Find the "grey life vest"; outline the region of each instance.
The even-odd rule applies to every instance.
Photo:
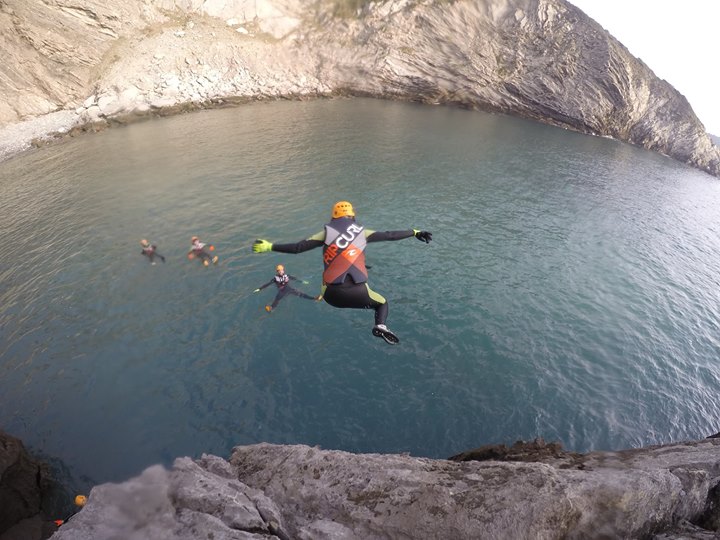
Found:
[[[367,281],[368,277],[365,261],[364,251],[367,245],[364,227],[358,224],[351,217],[343,217],[331,220],[325,227],[325,236],[323,252],[324,271],[322,280],[326,284],[340,284],[344,282],[348,274],[355,283],[363,283]]]

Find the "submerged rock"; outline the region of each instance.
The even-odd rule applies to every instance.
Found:
[[[720,515],[720,439],[705,440],[617,452],[566,453],[555,443],[518,443],[509,449],[494,448],[493,452],[507,461],[489,459],[486,451],[479,452],[484,461],[474,461],[472,452],[454,457],[465,461],[417,458],[406,455],[357,454],[308,447],[264,444],[235,447],[229,462],[207,454],[198,460],[179,458],[169,472],[158,466],[147,469],[142,475],[123,484],[107,484],[93,488],[87,506],[54,535],[59,540],[212,538],[216,539],[285,538],[312,539],[449,538],[457,539],[580,538],[710,538],[717,534]]]
[[[720,177],[720,149],[713,144],[685,98],[631,54],[603,28],[565,0],[388,0],[376,2],[323,0],[309,4],[300,0],[173,1],[165,0],[87,0],[81,8],[53,2],[11,0],[0,4],[0,40],[4,54],[0,69],[0,127],[59,111],[72,111],[74,116],[62,130],[128,115],[144,116],[190,102],[195,108],[248,100],[341,95],[358,95],[455,105],[482,110],[511,114],[590,134],[613,137],[670,156]],[[11,133],[0,132],[0,158],[18,149],[18,129]]]

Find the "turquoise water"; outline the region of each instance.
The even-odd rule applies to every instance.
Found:
[[[480,445],[543,437],[578,451],[627,448],[706,436],[719,431],[720,180],[669,159],[610,140],[589,137],[512,118],[453,109],[368,100],[263,103],[162,119],[68,140],[0,163],[0,226],[7,246],[0,267],[0,427],[24,440],[31,449],[60,461],[76,481],[86,485],[124,479],[155,463],[205,452],[227,457],[234,445],[258,442],[299,443],[358,452],[407,452],[417,456],[445,457]],[[371,285],[391,302],[388,324],[403,340],[395,348],[371,336],[372,312],[336,308],[290,296],[270,315],[263,310],[275,291],[251,292],[271,278],[276,263],[311,284],[297,287],[317,295],[322,267],[320,250],[297,255],[250,253],[254,238],[294,242],[321,230],[335,201],[351,200],[362,223],[375,230],[422,228],[435,234],[430,246],[412,239],[368,246]],[[184,257],[193,233],[215,246],[220,263],[208,269]],[[141,237],[155,242],[168,263],[152,266],[139,254]]]

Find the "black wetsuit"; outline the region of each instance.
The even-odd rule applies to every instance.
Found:
[[[267,283],[259,287],[260,291],[272,284],[276,285],[278,290],[275,298],[271,305],[274,310],[282,299],[289,294],[312,300],[316,300],[316,298],[300,291],[288,285],[290,280],[298,281],[297,278],[288,274],[284,274],[283,276],[276,275]]]
[[[156,251],[157,247],[156,245],[151,245],[142,249],[141,254],[147,256],[152,264],[154,261],[155,255],[161,259],[164,264],[165,260],[165,257]]]
[[[208,261],[208,263],[212,262],[213,258],[210,254],[206,252],[204,248],[206,244],[198,244],[198,248],[193,244],[191,251],[194,255],[194,256],[198,258],[202,261]]]
[[[387,300],[381,295],[371,290],[367,283],[367,271],[364,262],[364,243],[399,240],[415,236],[415,231],[411,230],[378,232],[365,229],[352,218],[338,218],[331,221],[323,231],[305,240],[290,244],[272,244],[272,251],[296,254],[324,246],[324,259],[326,270],[323,276],[324,286],[323,297],[328,304],[340,308],[375,309],[375,325],[384,325],[389,311]],[[336,277],[337,272],[328,272],[334,261],[342,259],[337,254],[353,252],[348,250],[352,241],[362,240],[362,247],[358,248],[359,253],[349,266],[348,270]],[[334,249],[328,242],[327,232],[332,230],[331,225],[344,233],[336,238],[345,239],[340,249]],[[335,278],[330,281],[328,277]],[[345,231],[351,231],[348,235]]]

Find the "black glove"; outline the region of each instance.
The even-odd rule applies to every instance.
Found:
[[[415,230],[414,232],[417,239],[426,243],[429,243],[432,239],[432,233],[427,231],[423,231]]]

